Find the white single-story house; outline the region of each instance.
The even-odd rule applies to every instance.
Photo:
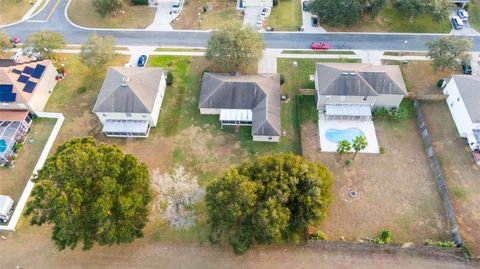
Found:
[[[55,87],[57,74],[56,69],[50,60],[28,62],[20,64],[12,60],[0,60],[0,165],[6,164],[12,161],[15,144],[23,142],[30,127],[32,116],[39,112],[42,112],[49,98]]]
[[[477,152],[480,156],[480,77],[469,75],[453,75],[443,89],[443,93],[447,96],[446,100],[456,126],[460,137],[462,137],[466,139],[472,151]],[[478,160],[480,163],[480,158]]]
[[[367,138],[368,145],[364,152],[379,153],[378,144],[372,119],[372,111],[377,108],[397,108],[407,92],[399,66],[362,64],[358,63],[317,63],[314,79],[316,92],[316,105],[319,112],[319,130],[321,151],[336,152],[338,141],[343,140],[353,141],[356,136],[363,136]]]
[[[110,67],[94,106],[93,111],[96,114],[103,126],[102,132],[109,137],[148,137],[150,128],[156,126],[164,96],[166,87],[166,73],[162,68],[146,67]]]
[[[252,126],[252,131],[253,141],[274,142],[279,142],[281,131],[280,112],[281,112],[280,89],[280,74],[255,74],[247,75],[243,74],[209,73],[205,73],[203,77],[199,103],[200,114],[209,114],[220,115],[220,121],[222,125],[245,126]]]

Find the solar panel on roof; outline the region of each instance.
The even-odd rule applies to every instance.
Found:
[[[22,74],[22,71],[17,69],[13,69],[12,72],[16,74]]]
[[[38,79],[41,77],[46,68],[46,66],[39,64],[35,67],[35,69],[32,75],[31,76]]]
[[[32,75],[34,71],[34,69],[28,66],[26,66],[23,71],[23,73],[30,75]]]
[[[30,93],[32,93],[36,85],[36,83],[34,82],[28,81],[23,89],[23,91]]]
[[[17,80],[19,82],[23,83],[27,83],[29,79],[29,77],[22,75],[21,74]]]
[[[0,93],[12,93],[13,87],[13,85],[9,84],[2,84],[4,85],[0,85]]]
[[[14,102],[16,99],[16,93],[0,93],[0,102]]]

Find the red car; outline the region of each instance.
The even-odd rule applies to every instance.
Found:
[[[20,38],[16,37],[15,37],[11,39],[10,38],[10,42],[14,44],[18,44],[20,42]]]
[[[311,45],[311,49],[316,50],[326,50],[330,49],[330,45],[326,42],[322,42],[321,41],[317,42],[312,42]]]

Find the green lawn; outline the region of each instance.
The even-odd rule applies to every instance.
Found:
[[[469,20],[470,25],[478,31],[480,31],[480,6],[476,1],[472,1],[470,2],[469,3],[469,7],[468,11],[470,19]]]
[[[354,55],[356,54],[352,51],[342,51],[328,50],[324,51],[320,50],[284,50],[283,49],[282,54],[329,54],[348,55]]]
[[[206,50],[207,49],[190,48],[158,48],[154,50],[160,52],[194,52],[205,52]]]
[[[273,7],[270,15],[264,24],[265,27],[273,27],[277,31],[297,31],[300,26],[302,25],[301,6],[299,2],[295,0],[279,0],[277,6]]]

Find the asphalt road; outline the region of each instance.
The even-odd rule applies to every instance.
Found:
[[[102,35],[114,35],[119,46],[168,46],[191,47],[202,47],[206,46],[210,33],[205,31],[156,31],[134,30],[116,30],[98,29],[94,30],[84,29],[74,26],[66,19],[65,10],[69,0],[60,0],[58,5],[48,5],[47,9],[27,21],[2,28],[11,36],[19,37],[24,41],[29,34],[42,30],[61,32],[64,36],[68,44],[82,44],[90,32],[94,31]],[[439,34],[407,34],[385,33],[318,33],[286,32],[272,32],[263,34],[267,48],[290,49],[308,49],[311,42],[320,40],[329,42],[333,49],[389,50],[426,50],[425,42],[445,35]],[[473,40],[473,51],[480,51],[480,36],[464,36]],[[46,12],[48,20],[44,21]]]

